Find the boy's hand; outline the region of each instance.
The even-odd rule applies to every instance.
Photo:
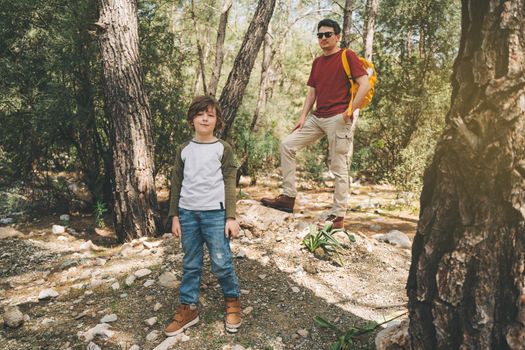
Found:
[[[179,219],[176,215],[172,219],[172,224],[171,231],[174,237],[180,237],[181,231],[181,229]]]
[[[238,236],[240,229],[238,222],[233,218],[227,218],[225,226],[225,235],[228,239],[228,237],[232,239]]]

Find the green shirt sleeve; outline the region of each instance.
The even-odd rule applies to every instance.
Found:
[[[184,173],[184,164],[182,160],[181,153],[183,149],[187,144],[186,143],[178,147],[176,152],[174,166],[173,166],[171,182],[170,199],[169,211],[168,216],[179,216],[179,205],[180,195]]]
[[[221,142],[224,146],[224,151],[223,156],[221,162],[222,163],[221,167],[224,181],[225,191],[225,200],[226,218],[236,218],[236,177],[238,165],[234,155],[232,147],[228,143],[221,140]]]

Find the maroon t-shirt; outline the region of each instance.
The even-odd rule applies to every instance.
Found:
[[[349,95],[350,84],[342,63],[342,56],[343,49],[329,56],[321,56],[316,58],[313,62],[311,72],[307,84],[309,86],[315,88],[316,94],[316,108],[313,114],[318,117],[324,118],[331,117],[344,112],[348,107],[350,100],[350,93]],[[350,50],[346,51],[352,77],[354,79],[367,74],[356,54]]]

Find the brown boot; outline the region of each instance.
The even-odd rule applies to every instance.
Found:
[[[290,197],[282,194],[274,198],[262,198],[261,201],[262,204],[268,207],[286,212],[291,213],[293,212],[294,203],[295,201],[295,197]]]
[[[226,312],[225,323],[225,327],[227,331],[232,333],[236,333],[241,325],[242,321],[241,314],[241,307],[240,298],[230,297],[225,297],[225,306]]]
[[[178,308],[173,318],[173,320],[166,328],[164,332],[166,336],[174,336],[182,332],[186,329],[193,325],[197,324],[199,320],[199,316],[197,306],[193,305],[181,304]]]
[[[338,229],[344,229],[344,217],[340,216],[336,216],[332,214],[326,218],[324,222],[318,224],[318,226],[321,230],[325,226],[327,222],[331,222],[332,224],[332,228],[333,230]]]

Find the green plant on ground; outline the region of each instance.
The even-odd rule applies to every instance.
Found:
[[[406,312],[380,323],[373,321],[367,323],[363,326],[352,326],[346,331],[340,329],[336,326],[318,315],[314,317],[314,322],[320,327],[329,329],[333,331],[337,334],[338,340],[337,342],[331,345],[330,350],[349,350],[353,349],[354,343],[357,337],[361,336],[365,334],[370,333],[374,331],[382,325],[392,321],[403,316],[407,314]]]
[[[105,203],[101,201],[97,201],[94,208],[95,225],[99,228],[105,228],[104,215],[107,211],[108,210],[106,207]]]
[[[338,263],[342,266],[344,264],[340,254],[340,252],[343,248],[342,244],[334,237],[335,233],[340,232],[344,232],[347,236],[351,242],[355,242],[355,238],[342,229],[332,229],[333,222],[327,222],[321,230],[314,225],[310,225],[310,231],[308,235],[304,238],[302,242],[309,251],[313,253],[320,248],[326,253],[335,255]]]

